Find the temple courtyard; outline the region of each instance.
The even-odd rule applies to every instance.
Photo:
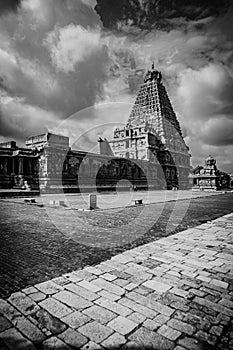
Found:
[[[7,201],[1,201],[1,211],[6,209],[11,216],[2,220],[3,245],[1,255],[5,269],[12,288],[15,280],[15,292],[0,300],[0,349],[7,349],[173,349],[178,350],[207,349],[233,349],[233,327],[232,323],[233,307],[233,256],[232,252],[233,232],[233,214],[221,215],[229,210],[233,200],[230,194],[193,199],[190,203],[186,214],[178,230],[188,227],[195,226],[174,234],[165,230],[168,217],[174,209],[171,202],[166,202],[159,220],[155,224],[150,235],[144,235],[134,248],[124,247],[107,248],[105,250],[86,248],[74,240],[70,246],[68,241],[51,226],[44,208],[31,205],[21,205]],[[125,208],[125,218],[134,215],[130,210],[138,210],[142,208]],[[111,210],[111,220],[108,214],[103,215],[103,222],[110,222],[114,217]],[[151,214],[159,209],[159,203],[150,205]],[[90,212],[93,223],[97,212]],[[21,283],[26,284],[20,292]],[[63,269],[71,272],[59,273]],[[207,222],[197,226],[202,220]],[[214,217],[220,217],[214,220],[207,220]],[[29,279],[23,281],[23,275]]]
[[[183,191],[150,193],[134,192],[99,195],[96,203],[105,203],[101,209],[89,211],[79,210],[83,203],[88,203],[88,195],[65,195],[65,206],[52,206],[50,200],[63,200],[58,194],[35,197],[36,203],[28,204],[21,198],[0,199],[1,242],[0,287],[0,349],[158,349],[193,350],[218,349],[227,350],[233,348],[233,328],[232,324],[233,308],[233,216],[232,212],[233,194]],[[146,205],[132,206],[132,200],[141,198]]]

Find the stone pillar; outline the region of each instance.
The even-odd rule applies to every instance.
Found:
[[[18,161],[19,159],[19,175],[23,175],[23,158],[21,157],[19,157]]]
[[[28,158],[28,175],[31,175],[32,173],[32,158]]]
[[[12,157],[12,173],[15,174],[16,174],[16,162],[15,157]]]
[[[7,176],[8,172],[8,158],[6,158],[8,157],[4,158],[4,174],[6,174]]]

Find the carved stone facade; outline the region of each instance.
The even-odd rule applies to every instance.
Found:
[[[152,70],[148,71],[142,84],[127,123],[125,127],[121,129],[117,128],[114,132],[114,138],[109,142],[115,156],[131,159],[142,160],[150,162],[152,166],[156,164],[162,166],[163,171],[167,184],[168,188],[175,187],[184,188],[188,188],[188,178],[190,171],[190,157],[189,150],[184,141],[179,123],[165,88],[162,81],[162,73],[156,70],[152,64]]]
[[[122,129],[115,129],[113,140],[109,141],[99,138],[99,154],[71,150],[69,146],[69,137],[48,133],[30,137],[26,141],[26,148],[18,148],[15,142],[4,143],[0,144],[0,187],[11,188],[27,188],[27,186],[47,191],[62,189],[69,191],[111,190],[115,190],[120,180],[126,180],[127,186],[133,186],[146,189],[171,189],[175,187],[182,189],[189,187],[190,155],[183,139],[181,129],[162,81],[162,75],[152,65],[152,70],[148,71],[142,84],[126,126]]]
[[[192,173],[191,177],[193,181],[193,189],[208,190],[219,190],[224,188],[228,188],[230,185],[230,177],[228,174],[221,171],[217,168],[216,164],[216,160],[211,156],[209,156],[205,161],[205,162],[204,166],[197,166],[193,171],[193,175]]]

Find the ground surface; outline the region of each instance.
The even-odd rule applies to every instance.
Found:
[[[231,350],[233,346],[233,213],[218,219],[127,251],[97,265],[72,272],[12,294],[7,300],[0,299],[0,348],[6,350],[40,350],[98,349],[165,350]],[[215,204],[212,197],[194,200],[188,210],[191,219],[199,207],[199,215],[208,206],[209,216],[219,214],[218,206],[224,207],[227,203],[227,196],[215,197]]]
[[[118,253],[137,246],[146,243],[199,224],[232,211],[233,195],[229,193],[215,196],[170,202],[157,203],[143,206],[90,212],[83,212],[61,208],[38,207],[33,205],[27,205],[19,202],[0,200],[0,225],[1,233],[0,256],[0,297],[6,297],[13,292],[25,287],[57,276],[64,273],[103,261]]]

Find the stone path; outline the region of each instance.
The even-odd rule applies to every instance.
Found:
[[[122,253],[94,267],[88,267],[33,286],[13,294],[6,300],[0,299],[0,350],[35,349],[135,349],[180,350],[233,349],[233,213],[213,221]]]

